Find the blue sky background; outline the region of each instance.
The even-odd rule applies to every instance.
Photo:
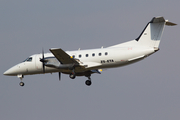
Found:
[[[79,0],[74,1],[68,0],[61,1],[57,0],[52,1],[42,0],[15,0],[0,0],[0,53],[1,57],[0,70],[0,120],[55,120],[59,119],[66,120],[119,120],[175,120],[180,119],[180,66],[179,61],[180,57],[179,53],[180,49],[179,45],[180,41],[179,26],[170,27],[166,26],[160,46],[160,51],[140,62],[132,65],[119,68],[110,69],[103,71],[101,75],[97,74],[93,74],[91,78],[93,83],[91,87],[87,87],[84,83],[87,77],[78,77],[73,81],[66,75],[62,75],[62,81],[58,82],[58,73],[26,76],[23,80],[25,84],[24,88],[19,86],[20,80],[16,77],[4,76],[2,73],[14,65],[22,61],[32,54],[41,53],[43,47],[46,53],[51,48],[61,48],[64,50],[76,50],[79,48],[84,49],[106,47],[128,41],[137,38],[147,23],[155,16],[162,16],[171,21],[179,24],[180,20],[179,10],[180,0],[135,0],[137,1],[129,0],[122,1],[116,0],[93,0],[89,1]]]

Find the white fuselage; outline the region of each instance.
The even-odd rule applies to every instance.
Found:
[[[120,44],[118,45],[105,48],[95,49],[84,50],[70,51],[66,51],[66,53],[78,60],[80,61],[80,65],[86,66],[87,68],[87,70],[102,69],[107,68],[118,67],[130,64],[138,61],[155,52],[154,48],[135,45],[133,44],[137,41],[130,41],[133,43],[132,47],[128,42],[128,46],[125,45],[127,44]],[[40,62],[41,57],[42,59],[42,54],[36,54],[31,56],[28,58],[32,58],[31,61],[25,61],[16,65],[5,72],[4,74],[9,75],[15,76],[18,75],[26,75],[39,74],[43,73],[42,66],[42,62]],[[65,69],[59,69],[45,66],[45,73],[61,72],[63,73],[70,74],[71,72],[71,70]],[[53,57],[55,58],[53,54],[51,53],[45,53],[44,56],[45,58],[49,57]],[[77,72],[75,68],[75,72],[78,73],[78,70]]]

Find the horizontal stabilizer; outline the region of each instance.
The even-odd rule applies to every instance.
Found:
[[[177,24],[170,22],[167,21],[166,24],[168,26],[172,26],[177,25]]]

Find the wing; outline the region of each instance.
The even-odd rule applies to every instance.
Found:
[[[74,59],[70,57],[72,56],[69,56],[66,52],[61,49],[50,49],[50,50],[52,53],[57,59],[61,64],[74,64],[78,65],[79,63]]]
[[[70,57],[72,56],[69,56],[66,52],[61,49],[50,49],[50,50],[52,53],[57,59],[61,64],[65,64],[69,65],[74,64],[75,66],[75,72],[79,72],[77,73],[81,72],[90,71],[93,73],[97,73],[101,74],[100,73],[97,69],[96,67],[97,67],[101,65],[100,63],[92,62],[82,62],[77,60],[73,58]]]

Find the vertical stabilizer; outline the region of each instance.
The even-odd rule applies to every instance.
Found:
[[[166,25],[176,25],[176,24],[169,22],[162,17],[154,17],[146,26],[140,35],[136,40],[140,45],[152,47],[157,48],[159,47],[160,42],[163,32],[165,24]]]

